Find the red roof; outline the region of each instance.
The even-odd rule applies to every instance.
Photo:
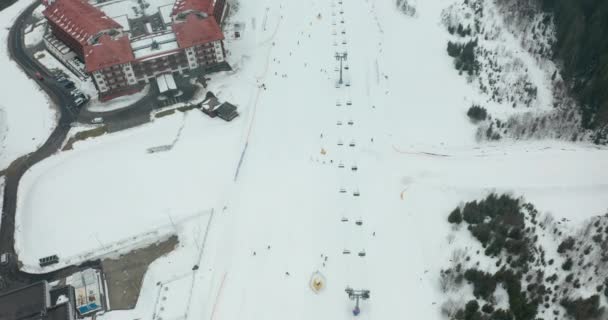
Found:
[[[176,0],[173,7],[172,14],[173,15],[184,12],[190,10],[197,12],[201,12],[206,13],[210,15],[213,13],[213,0]]]
[[[172,27],[177,39],[178,46],[181,48],[186,48],[201,44],[210,43],[208,42],[223,40],[224,36],[218,24],[213,16],[209,16],[205,18],[199,16],[196,14],[192,13],[187,15],[184,21],[174,21]]]
[[[120,29],[122,26],[107,16],[99,9],[93,6],[86,1],[80,0],[56,0],[47,6],[43,12],[44,16],[70,35],[83,46],[86,45],[89,38],[103,30],[114,29]]]
[[[115,39],[108,35],[104,35],[99,38],[97,43],[93,45],[87,45],[84,49],[84,58],[87,72],[95,71],[113,65],[126,63],[134,60],[134,58],[128,37],[125,35]]]

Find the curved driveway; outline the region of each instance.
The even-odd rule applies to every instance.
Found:
[[[6,169],[2,216],[2,222],[0,226],[0,253],[11,253],[16,257],[14,245],[15,217],[19,182],[24,173],[35,164],[50,156],[59,150],[68,133],[71,124],[77,117],[76,110],[70,110],[68,106],[72,104],[72,99],[46,70],[25,51],[23,44],[23,32],[26,19],[31,16],[34,9],[40,4],[38,0],[24,10],[16,20],[9,33],[8,40],[8,47],[11,58],[17,62],[26,74],[36,81],[58,108],[59,116],[57,125],[43,145],[38,150],[17,159]],[[38,275],[25,273],[19,270],[17,263],[13,263],[6,267],[0,269],[0,273],[9,287],[13,287],[44,279],[50,280],[60,276],[74,272],[78,267],[69,267],[51,273]],[[44,77],[43,81],[38,80],[34,75],[37,71]],[[97,262],[87,264],[93,267],[98,266]]]

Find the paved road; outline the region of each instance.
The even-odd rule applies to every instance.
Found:
[[[151,81],[149,85],[150,87],[148,94],[144,97],[128,107],[112,111],[100,113],[98,112],[91,112],[85,109],[81,110],[78,117],[78,122],[83,123],[89,123],[94,118],[99,117],[103,117],[104,121],[108,128],[108,132],[114,132],[134,127],[146,123],[150,121],[150,112],[165,106],[157,99],[158,95],[158,88],[154,81]],[[190,84],[187,78],[176,77],[176,82],[183,94],[179,96],[179,101],[189,101],[195,93],[197,87]]]
[[[5,0],[1,2],[0,3],[0,11],[4,10],[4,9],[9,7],[17,1],[15,0]]]
[[[38,162],[50,156],[59,150],[69,130],[71,124],[77,117],[76,110],[70,110],[68,106],[72,104],[72,99],[43,67],[38,64],[24,49],[23,40],[23,32],[25,22],[32,12],[41,2],[37,1],[28,7],[16,20],[10,31],[8,39],[8,47],[11,58],[19,64],[25,73],[37,81],[40,86],[47,94],[59,110],[59,117],[57,126],[43,145],[37,150],[16,160],[6,169],[2,221],[0,228],[0,253],[10,252],[16,257],[14,247],[15,218],[17,193],[20,179],[27,170]],[[38,275],[30,274],[20,271],[16,263],[0,270],[0,274],[9,287],[14,287],[44,279],[52,279],[75,272],[79,267],[70,267],[47,274]],[[42,82],[34,76],[37,71],[45,78]],[[93,267],[99,266],[99,262],[92,262],[87,265]]]

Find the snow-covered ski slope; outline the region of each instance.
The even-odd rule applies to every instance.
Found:
[[[576,221],[605,212],[608,205],[608,152],[604,149],[553,141],[477,144],[474,139],[475,129],[464,115],[477,91],[456,74],[445,51],[447,35],[440,24],[441,11],[450,1],[419,1],[418,18],[411,19],[396,12],[393,1],[338,0],[242,1],[233,21],[245,24],[241,40],[227,40],[228,58],[237,72],[216,76],[211,82],[217,94],[239,105],[241,116],[229,125],[209,119],[195,111],[158,120],[142,128],[77,144],[74,149],[47,160],[28,173],[20,190],[19,233],[20,260],[34,265],[40,255],[56,253],[72,257],[99,247],[96,238],[108,243],[168,224],[168,210],[176,221],[181,245],[177,250],[153,263],[142,287],[143,291],[135,311],[110,311],[102,319],[350,319],[353,305],[343,290],[347,287],[371,289],[371,299],[362,303],[361,319],[386,319],[405,316],[420,319],[441,319],[439,308],[442,299],[438,283],[439,270],[449,258],[447,214],[460,203],[498,190],[524,196],[541,210]],[[184,131],[171,150],[158,154],[146,154],[146,148],[172,141],[181,123]],[[345,84],[337,88],[336,53],[347,52]],[[316,295],[309,287],[310,276],[319,270],[326,279],[326,287]],[[69,204],[54,190],[69,190]],[[61,231],[43,228],[52,221]],[[191,219],[185,219],[197,211],[207,212]],[[44,244],[34,240],[46,233]],[[201,267],[192,273],[193,263]]]

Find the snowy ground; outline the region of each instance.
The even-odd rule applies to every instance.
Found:
[[[0,75],[0,87],[5,88],[0,103],[0,168],[5,168],[16,158],[22,155],[33,151],[44,142],[56,124],[56,112],[50,107],[47,98],[34,81],[22,72],[15,62],[10,60],[6,43],[8,37],[9,29],[17,15],[29,5],[32,1],[21,1],[0,12],[0,40],[3,44],[0,48],[0,63],[2,71]]]
[[[39,23],[35,25],[30,25],[29,28],[26,28],[26,32],[24,35],[24,42],[27,48],[28,47],[32,47],[42,42],[46,26],[46,24],[44,23]]]
[[[49,52],[45,49],[34,53],[34,57],[39,61],[39,63],[49,70],[57,70],[55,69],[61,70],[65,74],[69,75],[73,77],[73,73],[62,63]]]
[[[75,149],[45,160],[25,175],[19,193],[17,246],[24,264],[35,264],[40,256],[53,253],[70,257],[95,249],[99,241],[108,242],[168,224],[169,220],[215,209],[208,220],[205,214],[175,227],[183,247],[154,263],[144,279],[142,294],[135,310],[106,313],[101,319],[349,319],[352,305],[344,292],[346,286],[371,289],[371,300],[362,304],[362,318],[390,319],[406,314],[417,319],[441,319],[438,304],[443,300],[438,283],[439,270],[449,258],[447,214],[459,203],[497,191],[523,195],[541,210],[576,221],[604,213],[608,205],[608,150],[553,141],[517,143],[476,144],[475,129],[464,115],[478,92],[453,70],[452,61],[444,51],[449,35],[440,21],[442,11],[450,2],[440,0],[418,1],[416,18],[407,17],[395,9],[394,2],[329,0],[283,1],[266,0],[258,2],[242,1],[234,20],[245,25],[241,40],[227,41],[228,59],[236,71],[215,76],[209,89],[240,107],[241,116],[231,123],[207,118],[196,110],[159,119],[143,127],[75,144]],[[335,52],[347,51],[349,68],[344,75],[352,86],[336,88]],[[326,288],[317,295],[308,288],[310,276],[318,270],[327,278]],[[166,152],[150,154],[145,151],[154,146],[168,146]],[[62,233],[46,228],[51,222],[62,227]],[[43,235],[47,242],[35,241]],[[201,266],[193,273],[192,264]]]
[[[234,172],[235,146],[239,141],[239,132],[223,123],[208,118],[199,111],[192,111],[187,114],[159,119],[150,124],[113,135],[106,135],[94,141],[87,141],[74,144],[74,150],[54,156],[36,166],[24,176],[20,184],[19,209],[17,223],[19,230],[28,230],[28,234],[17,237],[17,246],[22,254],[20,258],[27,265],[34,266],[38,258],[58,250],[65,259],[72,258],[99,246],[100,242],[106,244],[168,224],[173,219],[180,219],[214,207],[225,185],[229,183]],[[79,239],[65,242],[41,245],[29,234],[30,229],[52,238],[56,231],[46,227],[57,222],[57,214],[54,208],[60,208],[62,221],[69,225],[79,225],[84,227],[71,231],[70,239]],[[161,146],[172,146],[168,152],[149,153],[148,149]],[[35,212],[44,207],[42,215]],[[118,153],[122,156],[116,157],[107,157]],[[116,221],[125,221],[117,226]],[[225,139],[214,139],[219,135]]]

